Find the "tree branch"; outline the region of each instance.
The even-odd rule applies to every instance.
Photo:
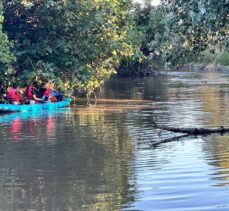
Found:
[[[177,141],[182,138],[194,135],[207,135],[215,133],[219,133],[221,134],[229,132],[229,128],[225,128],[222,126],[221,126],[218,128],[184,128],[166,127],[158,126],[154,121],[153,123],[154,127],[158,129],[163,130],[170,131],[176,133],[182,133],[182,135],[166,139],[160,141],[156,143],[152,143],[152,147],[156,148],[159,145],[163,143],[174,142],[172,141]]]
[[[224,133],[229,132],[229,128],[225,128],[222,126],[221,126],[218,128],[183,128],[167,127],[163,127],[156,125],[156,128],[163,130],[165,130],[177,133],[185,133],[189,135],[202,135],[216,133]]]
[[[182,135],[170,138],[164,139],[158,142],[154,143],[153,142],[151,146],[155,148],[160,145],[164,143],[173,142],[174,141],[178,141],[182,138],[189,136],[189,134],[184,134]]]

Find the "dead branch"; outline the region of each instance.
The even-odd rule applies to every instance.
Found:
[[[229,132],[229,128],[225,128],[222,126],[221,126],[218,128],[181,128],[169,127],[163,126],[165,127],[159,126],[154,122],[153,123],[154,127],[161,130],[164,130],[176,133],[182,133],[182,135],[173,137],[166,139],[160,141],[156,143],[153,143],[152,146],[156,148],[159,145],[163,143],[166,143],[180,140],[181,139],[188,136],[195,135],[193,136],[200,135],[206,135],[215,133],[219,133],[221,134]]]
[[[186,134],[178,136],[165,139],[162,140],[158,142],[154,143],[153,142],[151,146],[155,148],[160,145],[164,143],[170,143],[168,142],[178,141],[183,138],[191,135],[188,134]]]
[[[229,128],[225,128],[222,126],[221,126],[218,128],[183,128],[167,127],[162,127],[154,124],[155,127],[159,129],[173,132],[178,133],[184,133],[190,135],[203,135],[215,133],[224,133],[229,132]]]

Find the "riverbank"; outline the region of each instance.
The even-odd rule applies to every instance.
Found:
[[[192,64],[181,65],[183,66],[178,66],[174,68],[169,69],[171,70],[182,71],[212,71],[225,72],[229,72],[229,66],[225,66],[217,64],[198,64],[190,63]]]
[[[172,67],[145,67],[141,69],[142,68],[131,69],[123,71],[124,70],[119,71],[117,75],[121,77],[146,77],[150,76],[151,78],[152,76],[165,75],[162,73],[169,71],[195,71],[193,72],[200,71],[210,71],[225,72],[229,72],[229,66],[225,66],[218,64],[214,64],[194,63],[190,63],[188,64]]]

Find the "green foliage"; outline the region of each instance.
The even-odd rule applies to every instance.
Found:
[[[216,55],[212,53],[208,50],[207,50],[203,52],[199,55],[197,62],[200,63],[208,64],[216,62],[215,61]]]
[[[165,14],[163,10],[159,7],[154,7],[149,3],[145,2],[144,7],[139,4],[133,4],[132,14],[136,31],[135,36],[136,34],[135,41],[135,49],[140,49],[140,51],[134,51],[134,59],[130,60],[126,60],[122,62],[122,64],[119,69],[119,74],[124,75],[140,75],[142,74],[153,66],[162,66],[164,63],[161,58],[159,54],[160,54],[159,50],[160,50],[161,43],[164,39],[164,34],[165,26],[164,22]]]
[[[162,56],[165,57],[166,61],[169,61],[173,64],[179,64],[187,62],[186,58],[190,58],[194,57],[198,54],[204,50],[210,45],[226,45],[227,36],[228,30],[228,22],[229,2],[226,0],[219,1],[213,0],[208,1],[206,0],[201,1],[193,0],[188,1],[184,0],[163,0],[163,9],[166,14],[165,22],[166,26],[165,34],[165,42],[161,42],[156,39],[155,41],[158,42],[161,48]]]
[[[10,47],[11,45],[8,40],[7,34],[3,32],[2,25],[4,20],[3,13],[3,8],[2,1],[0,1],[0,82],[2,86],[3,81],[6,81],[8,77],[10,77],[12,74],[13,70],[10,64],[14,61],[14,58],[11,52],[10,51]]]
[[[199,55],[202,52],[210,46],[224,46],[227,50],[229,45],[228,26],[229,20],[228,16],[229,12],[229,2],[226,0],[219,1],[213,0],[205,0],[201,1],[193,0],[188,1],[184,0],[162,0],[162,5],[153,8],[149,3],[144,7],[136,6],[134,12],[134,17],[138,30],[140,30],[142,34],[141,39],[141,50],[147,58],[146,63],[153,65],[178,65],[194,61],[199,57],[206,62],[212,60],[213,54],[209,53],[210,54]]]
[[[4,0],[5,15],[4,28],[8,33],[10,39],[14,44],[14,50],[17,60],[19,68],[18,77],[27,80],[36,80],[38,83],[44,80],[53,80],[65,93],[70,94],[74,88],[83,88],[91,90],[101,85],[105,79],[110,77],[115,72],[115,68],[123,57],[127,57],[133,55],[131,34],[133,30],[131,24],[131,20],[129,15],[131,2],[130,0],[83,0],[60,0],[56,1],[52,0],[45,1],[39,0],[14,0],[10,1]]]
[[[229,53],[227,50],[226,52],[222,52],[218,55],[217,55],[216,59],[216,63],[224,66],[229,66]]]
[[[213,53],[201,53],[210,46],[224,46],[227,52],[229,44],[228,25],[229,4],[227,0],[218,1],[214,0],[205,0],[201,1],[193,0],[162,0],[162,5],[155,7],[147,3],[143,8],[138,3],[132,7],[131,0],[42,0],[0,0],[0,60],[1,80],[8,76],[11,80],[28,81],[35,81],[41,83],[46,80],[52,80],[67,94],[71,94],[74,88],[82,88],[91,91],[102,84],[104,80],[114,74],[121,61],[121,70],[130,68],[135,69],[157,66],[177,65],[193,61],[203,61],[207,63],[212,60]],[[216,62],[227,65],[227,54],[216,57]],[[14,54],[17,59],[13,69],[11,64],[15,61]],[[3,17],[3,9],[1,3],[3,3],[4,13]]]

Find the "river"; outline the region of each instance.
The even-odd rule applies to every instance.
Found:
[[[153,128],[153,122],[163,126],[184,127],[204,127],[208,128],[222,126],[229,127],[229,74],[214,72],[170,72],[167,76],[143,78],[139,79],[127,78],[120,79],[114,78],[107,82],[100,92],[98,103],[87,106],[78,104],[56,111],[14,113],[0,116],[0,211],[44,211],[99,210],[103,211],[116,210],[128,211],[133,210],[164,210],[168,211],[209,210],[229,210],[229,134],[217,134],[206,136],[191,136],[171,142],[159,144],[154,148],[154,144],[177,135],[167,131],[163,131]]]

